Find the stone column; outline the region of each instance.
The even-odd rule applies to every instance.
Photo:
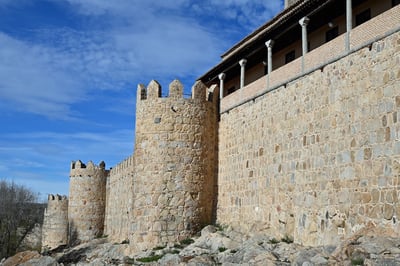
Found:
[[[245,66],[247,62],[247,60],[245,59],[243,59],[239,61],[239,64],[241,68],[240,83],[240,88],[241,90],[244,86],[245,78]]]
[[[267,48],[267,68],[268,66],[267,73],[267,88],[269,88],[270,76],[271,71],[272,73],[272,50],[274,43],[274,41],[272,40],[268,40],[265,44]]]
[[[346,0],[346,34],[345,45],[346,51],[349,51],[350,49],[350,32],[352,29],[352,0]]]
[[[220,93],[219,98],[221,99],[223,98],[224,86],[224,80],[226,76],[226,74],[224,73],[222,73],[218,75],[218,77],[220,81]]]
[[[310,21],[308,17],[304,17],[298,21],[302,28],[302,71],[303,73],[305,68],[304,63],[304,57],[307,52],[308,52],[308,48],[307,31],[307,26],[309,22]]]

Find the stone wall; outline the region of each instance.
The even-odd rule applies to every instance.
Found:
[[[70,187],[69,196],[68,215],[70,230],[70,241],[75,243],[75,240],[83,241],[87,241],[103,235],[106,198],[106,180],[108,173],[103,162],[98,166],[89,161],[87,165],[83,164],[80,160],[75,162],[72,162],[70,172]]]
[[[110,242],[120,242],[129,239],[129,233],[130,223],[129,219],[133,202],[133,183],[134,161],[134,157],[130,156],[110,170],[110,173],[107,179],[107,198],[104,235],[107,235]]]
[[[262,231],[279,237],[290,236],[295,242],[307,245],[331,244],[361,228],[370,222],[391,229],[398,234],[400,227],[397,219],[400,215],[400,103],[400,33],[398,32],[374,43],[370,48],[363,48],[337,61],[222,114],[219,125],[218,166],[218,198],[217,221],[222,224],[228,224],[245,233]]]
[[[212,218],[215,168],[216,157],[215,153],[216,141],[216,103],[219,94],[213,94],[218,88],[207,89],[202,83],[196,83],[192,90],[192,99],[183,99],[183,85],[178,81],[174,81],[170,85],[168,98],[160,98],[161,92],[161,87],[156,81],[152,81],[146,89],[143,85],[139,85],[137,98],[136,117],[135,165],[132,222],[130,242],[134,250],[140,250],[170,243],[175,243],[192,235],[200,229],[202,225],[210,223]]]
[[[48,248],[52,249],[57,247],[68,243],[68,200],[66,196],[54,195],[50,194],[48,197],[48,204],[45,210],[42,231],[42,249],[46,249]]]

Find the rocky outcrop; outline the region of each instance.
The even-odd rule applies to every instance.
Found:
[[[338,246],[304,247],[294,243],[288,238],[278,240],[265,235],[257,234],[250,236],[242,235],[230,229],[221,230],[221,227],[206,226],[198,237],[191,239],[187,239],[169,246],[160,246],[134,254],[129,254],[129,243],[107,243],[106,239],[96,239],[90,242],[71,248],[50,251],[46,256],[42,256],[35,252],[22,252],[2,262],[0,266],[19,265],[29,266],[44,265],[50,266],[67,265],[163,265],[169,266],[182,265],[298,265],[306,266],[313,265],[400,265],[400,239],[387,236],[386,232],[371,228],[369,232],[363,231],[344,241]]]
[[[34,225],[34,226],[25,236],[21,242],[19,246],[17,251],[34,250],[40,250],[41,246],[41,239],[42,229],[41,224],[38,223]]]
[[[13,256],[6,259],[7,260],[3,259],[0,263],[1,266],[13,266],[22,264],[33,259],[39,258],[42,256],[36,251],[22,251],[24,252],[20,252]]]

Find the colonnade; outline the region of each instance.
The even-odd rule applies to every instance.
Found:
[[[310,19],[306,16],[299,20],[299,23],[302,29],[302,55],[301,62],[302,72],[306,71],[305,70],[304,56],[308,51],[308,40],[307,27],[310,21]],[[346,29],[345,48],[347,52],[350,50],[350,32],[352,29],[352,0],[346,0]],[[274,40],[271,39],[267,41],[266,40],[265,44],[267,48],[267,88],[269,88],[269,77],[271,73],[273,68],[272,55],[272,51],[274,43]],[[240,66],[240,89],[243,89],[245,82],[245,69],[247,61],[244,57],[238,62]],[[226,77],[226,73],[222,73],[218,75],[220,82],[220,99],[224,98],[223,97],[224,87],[224,80]]]

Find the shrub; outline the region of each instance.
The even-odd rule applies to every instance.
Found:
[[[271,244],[276,244],[280,242],[280,241],[275,238],[273,238],[269,240],[268,243]]]
[[[283,241],[281,242],[290,243],[288,244],[293,243],[293,239],[287,235],[284,235],[286,236],[281,239]]]
[[[185,239],[181,241],[180,242],[181,245],[189,245],[195,242],[194,241],[194,240],[190,238],[186,238],[188,239]]]
[[[157,261],[163,257],[165,255],[163,254],[161,255],[155,255],[147,257],[139,258],[138,257],[137,261],[145,263],[148,262],[152,262]]]
[[[219,252],[223,252],[227,250],[226,249],[225,247],[219,247],[218,250]]]
[[[166,246],[157,246],[152,249],[153,251],[160,250],[164,249]]]
[[[180,244],[174,244],[174,248],[183,249],[184,247]]]
[[[218,223],[216,223],[215,226],[217,231],[224,231],[224,230],[226,227]]]
[[[179,254],[180,252],[180,251],[176,249],[172,249],[174,250],[167,251],[167,253],[174,254]]]

